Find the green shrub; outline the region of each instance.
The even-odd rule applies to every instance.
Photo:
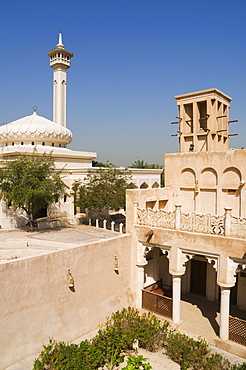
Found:
[[[172,360],[180,364],[182,370],[185,370],[191,368],[200,368],[194,366],[201,364],[204,359],[210,352],[209,348],[207,344],[204,340],[199,340],[197,341],[183,334],[174,331],[170,331],[167,337],[166,342],[164,346],[167,354]]]
[[[245,362],[242,364],[234,365],[233,368],[233,370],[246,370],[246,362]]]
[[[49,369],[56,370],[94,370],[101,366],[104,362],[103,356],[97,348],[92,346],[88,340],[83,341],[79,345],[73,344],[66,344],[63,342],[58,342],[50,339],[49,344],[43,346],[44,349],[41,353],[38,359],[35,359],[33,369],[36,370],[45,370]]]
[[[132,349],[136,340],[139,342],[139,346],[151,351],[158,349],[163,342],[163,338],[167,332],[168,323],[161,324],[161,321],[156,318],[153,314],[148,313],[141,316],[138,310],[129,307],[129,308],[113,313],[111,317],[107,319],[103,328],[99,329],[98,333],[92,340],[92,345],[97,347],[102,353],[108,367],[112,366],[112,358],[114,366],[118,366],[124,359],[124,353]]]
[[[146,361],[146,357],[145,359],[142,355],[138,356],[129,356],[127,360],[127,366],[122,369],[123,370],[151,370],[152,368],[152,367],[149,363],[145,363],[142,361]]]
[[[132,350],[137,340],[140,347],[150,351],[155,351],[160,348],[164,348],[166,354],[174,361],[180,364],[181,370],[246,370],[246,363],[239,365],[231,365],[229,361],[225,359],[219,354],[211,354],[208,344],[203,339],[195,340],[185,335],[168,328],[169,324],[159,320],[151,313],[145,313],[141,315],[138,310],[129,307],[113,313],[110,318],[107,318],[105,325],[99,329],[98,333],[91,341],[85,340],[78,345],[74,344],[66,344],[63,342],[57,342],[51,339],[48,345],[43,346],[44,349],[34,363],[33,370],[95,370],[106,365],[109,370],[114,368],[123,362],[125,354]],[[149,364],[140,364],[143,359],[141,356],[129,356],[126,370],[131,370],[140,369],[147,370],[151,368]]]
[[[237,365],[232,366],[229,361],[218,354],[212,354],[208,345],[206,341],[202,339],[195,340],[183,334],[177,332],[173,330],[169,332],[164,346],[166,354],[174,361],[179,364],[180,364],[181,370],[224,370],[246,370],[246,367],[241,369],[237,367]]]

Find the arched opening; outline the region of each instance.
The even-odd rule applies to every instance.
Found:
[[[152,188],[159,188],[159,186],[158,182],[154,182],[152,186]]]
[[[144,182],[140,185],[140,189],[144,189],[148,188],[148,184],[145,182]]]
[[[193,169],[189,168],[186,168],[181,171],[180,180],[181,201],[182,205],[182,211],[185,212],[191,212],[196,211],[196,197],[197,193],[195,192],[196,182],[196,175]]]
[[[238,169],[234,167],[231,167],[226,169],[223,173],[222,178],[222,200],[221,204],[223,204],[223,208],[226,207],[231,207],[232,209],[232,214],[235,216],[241,216],[241,189],[240,182],[242,179],[241,173]],[[221,208],[220,212],[222,215],[223,211]]]
[[[217,172],[212,168],[206,168],[201,171],[198,187],[199,186],[200,191],[199,196],[199,204],[198,208],[199,213],[207,214],[209,213],[213,214],[217,214],[217,187],[218,179]]]

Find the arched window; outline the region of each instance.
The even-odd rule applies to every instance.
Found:
[[[144,182],[140,185],[140,189],[144,189],[148,188],[148,184],[145,182]]]
[[[152,186],[152,188],[158,188],[159,186],[158,182],[154,182]]]

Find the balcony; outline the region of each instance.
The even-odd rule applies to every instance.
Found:
[[[165,211],[164,209],[154,210],[149,208],[143,209],[136,207],[135,218],[136,224],[145,226],[186,231],[194,233],[200,233],[245,239],[246,239],[246,218],[236,217],[231,214],[231,208],[225,208],[225,215],[199,214],[195,212],[187,213],[181,212],[181,205],[176,205],[174,211]]]

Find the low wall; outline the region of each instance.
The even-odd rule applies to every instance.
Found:
[[[0,366],[1,370],[24,358],[41,351],[42,345],[48,342],[50,337],[62,341],[69,342],[95,329],[114,311],[134,304],[135,297],[131,289],[130,279],[131,275],[129,259],[131,255],[131,235],[120,235],[115,238],[101,241],[69,249],[52,252],[48,254],[22,259],[15,260],[0,264],[1,278],[1,306],[0,321],[1,325],[0,354]],[[71,291],[68,286],[67,271],[69,267],[75,282],[75,291]],[[114,254],[118,259],[119,274],[114,271],[115,261]]]

